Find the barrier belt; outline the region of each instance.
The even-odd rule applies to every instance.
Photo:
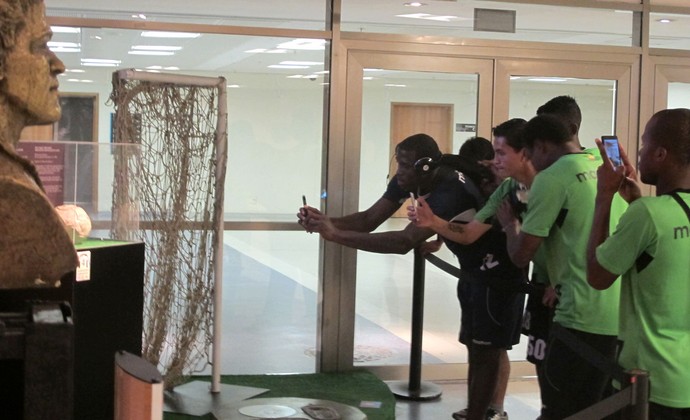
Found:
[[[457,278],[461,278],[461,269],[445,261],[433,254],[425,254],[425,259],[440,269]]]
[[[588,344],[578,339],[575,335],[559,324],[554,322],[551,328],[551,333],[556,338],[561,340],[577,354],[599,370],[607,374],[620,383],[625,383],[628,381],[624,370],[619,365],[603,356],[601,353]]]
[[[633,400],[633,387],[629,386],[605,399],[564,419],[565,420],[581,420],[602,419],[618,411],[631,404]]]

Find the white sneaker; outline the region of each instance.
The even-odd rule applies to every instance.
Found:
[[[508,414],[505,411],[501,414],[490,408],[487,411],[486,416],[486,420],[508,420],[509,418]]]

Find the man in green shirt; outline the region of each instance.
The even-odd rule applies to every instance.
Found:
[[[620,284],[621,292],[619,337],[622,342],[618,362],[625,369],[639,368],[649,372],[650,384],[650,419],[690,419],[690,159],[690,109],[672,109],[658,112],[650,119],[642,136],[642,147],[639,153],[639,169],[642,182],[656,187],[656,197],[640,197],[640,190],[635,180],[635,170],[622,149],[624,165],[616,168],[607,158],[598,170],[598,188],[595,210],[587,252],[588,263],[587,270],[589,284],[597,289],[606,291]],[[618,191],[631,203],[614,232],[608,237],[608,228],[612,197]],[[596,141],[602,156],[606,156],[601,141]],[[615,281],[622,274],[621,282]]]
[[[586,275],[586,249],[596,193],[596,170],[602,161],[600,156],[582,148],[570,128],[564,124],[563,119],[549,114],[540,114],[528,122],[523,131],[523,140],[529,157],[538,173],[531,186],[528,206],[521,223],[505,206],[499,209],[498,216],[506,232],[509,252],[514,263],[519,266],[526,266],[535,256],[539,248],[543,247],[548,277],[558,296],[553,322],[555,326],[562,327],[609,359],[614,360],[618,327],[619,288],[613,287],[603,293],[597,293],[588,286]],[[565,418],[599,401],[609,380],[607,376],[571,350],[564,342],[553,338],[553,333],[550,338],[544,368],[547,378],[542,394],[543,407],[542,416],[551,420]],[[616,216],[622,210],[624,203],[616,203]]]

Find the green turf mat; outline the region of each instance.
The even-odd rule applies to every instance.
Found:
[[[369,420],[393,420],[395,416],[395,398],[386,384],[370,372],[362,371],[340,373],[293,374],[279,375],[225,375],[221,377],[221,382],[227,384],[238,385],[269,389],[271,390],[255,398],[269,398],[292,397],[329,400],[356,407],[366,414]],[[193,419],[213,419],[211,415],[200,417],[170,413],[164,413],[164,420]],[[380,408],[359,407],[362,401],[376,401],[381,403]],[[189,380],[211,381],[210,376],[193,376]]]

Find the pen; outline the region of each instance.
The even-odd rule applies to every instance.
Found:
[[[306,198],[305,195],[302,195],[302,200],[304,208],[305,207],[307,206]]]

